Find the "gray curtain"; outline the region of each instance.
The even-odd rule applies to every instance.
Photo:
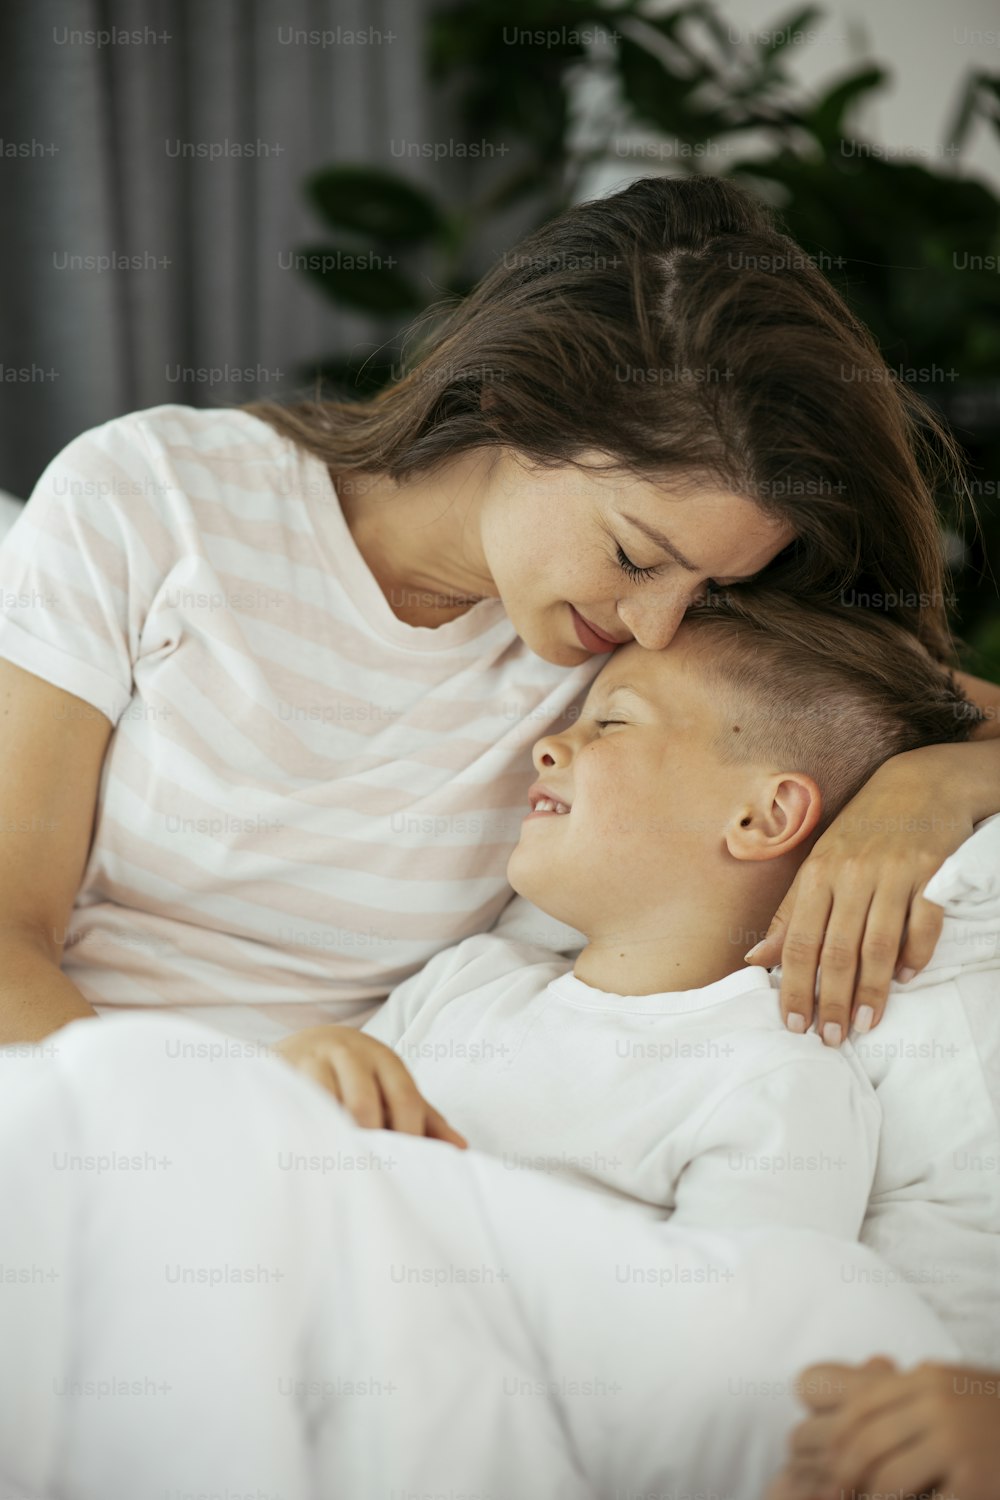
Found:
[[[414,181],[441,190],[448,163],[393,159],[393,140],[447,137],[444,100],[433,98],[424,78],[423,43],[428,0],[19,0],[0,19],[5,77],[0,99],[2,198],[0,337],[0,488],[26,496],[48,459],[78,432],[127,411],[166,402],[216,406],[300,386],[303,366],[348,346],[373,347],[395,329],[335,308],[299,272],[279,268],[279,255],[325,235],[301,194],[304,175],[330,162],[367,162],[406,171]],[[214,384],[182,372],[227,367],[257,378]],[[98,270],[80,257],[130,256],[139,268]],[[214,160],[185,154],[185,144],[226,152]],[[309,32],[333,34],[327,45],[295,38]],[[231,144],[252,144],[257,155],[236,156]],[[350,31],[370,34],[367,45],[343,39]],[[117,32],[116,41],[99,43],[93,34]]]

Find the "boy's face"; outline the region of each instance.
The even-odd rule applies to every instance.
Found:
[[[726,861],[726,829],[741,816],[751,767],[723,764],[712,746],[727,713],[717,688],[706,684],[700,656],[691,646],[691,630],[683,625],[667,651],[648,652],[633,643],[618,650],[592,685],[579,720],[567,732],[540,739],[532,752],[538,778],[529,795],[533,810],[545,792],[571,809],[567,813],[534,809],[524,820],[519,842],[508,863],[508,877],[515,890],[588,936],[615,931],[619,920],[633,931],[647,910],[653,919],[677,889],[699,883],[710,901],[713,875]]]

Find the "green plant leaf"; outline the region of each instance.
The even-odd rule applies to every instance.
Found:
[[[807,6],[797,12],[793,12],[767,29],[771,32],[768,42],[761,44],[761,51],[773,58],[794,41],[796,33],[804,31],[824,14],[819,6]]]
[[[622,37],[618,42],[619,62],[625,96],[639,119],[657,126],[668,135],[689,143],[703,141],[728,129],[728,121],[719,111],[690,105],[689,96],[707,76],[704,72],[689,78],[680,79],[665,68],[661,60],[629,37]]]
[[[833,87],[827,95],[811,110],[806,113],[803,123],[825,147],[834,146],[843,137],[845,117],[862,95],[882,86],[888,79],[887,71],[878,66],[868,66],[849,76]]]
[[[979,74],[972,72],[966,77],[964,89],[960,95],[956,109],[950,124],[945,133],[946,142],[960,148],[965,142],[970,127],[978,109]]]
[[[327,223],[339,228],[347,228],[383,241],[415,243],[428,239],[442,232],[444,217],[436,202],[427,194],[395,174],[365,166],[345,165],[322,169],[307,178],[306,189],[313,204]]]

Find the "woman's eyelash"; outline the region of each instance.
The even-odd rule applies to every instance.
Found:
[[[597,727],[602,728],[612,724],[622,724],[626,721],[599,719],[595,721]]]
[[[659,571],[658,567],[650,567],[644,568],[637,565],[627,556],[620,544],[616,544],[617,559],[620,567],[634,580],[651,577]]]

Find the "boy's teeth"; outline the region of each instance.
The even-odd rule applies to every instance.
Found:
[[[568,813],[569,809],[566,805],[559,803],[547,798],[540,798],[535,805],[535,811],[552,812],[562,815]]]

